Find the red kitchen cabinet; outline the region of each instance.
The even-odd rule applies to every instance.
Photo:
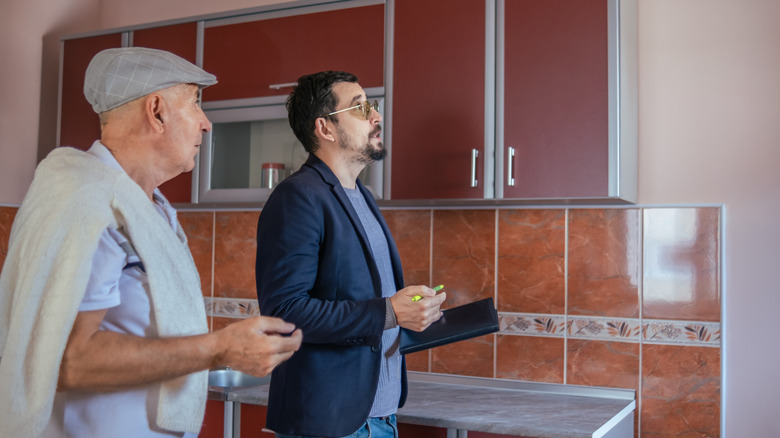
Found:
[[[62,67],[60,91],[61,102],[59,120],[60,120],[58,140],[58,144],[62,146],[71,146],[84,150],[88,149],[94,141],[100,139],[100,124],[98,116],[92,109],[84,96],[83,88],[86,69],[94,55],[103,50],[122,46],[122,33],[117,33],[103,35],[64,40],[62,44]]]
[[[146,47],[169,51],[193,63],[196,63],[197,42],[197,23],[192,22],[180,24],[137,30],[133,31],[133,47]],[[192,185],[192,172],[185,172],[161,185],[160,190],[171,203],[191,203]]]
[[[392,97],[391,199],[433,199],[602,200],[636,201],[636,0],[483,0],[448,1],[446,9],[434,0],[396,0],[395,7]]]
[[[437,0],[395,0],[392,115],[392,152],[391,199],[442,199],[483,198],[484,177],[481,163],[484,158],[485,70],[485,0],[462,0],[447,2],[445,6]],[[475,165],[477,187],[471,187],[471,165]],[[476,163],[472,163],[472,152],[475,148],[478,152]]]
[[[267,410],[266,406],[242,403],[238,403],[233,406],[240,408],[240,436],[246,438],[272,438],[276,435],[265,428]],[[206,411],[202,428],[199,434],[199,438],[220,438],[224,437],[224,402],[216,400],[207,400]]]
[[[249,21],[246,18],[221,20],[206,24],[204,34],[204,68],[218,77],[219,83],[205,90],[203,95],[204,101],[211,101],[286,95],[290,92],[290,87],[272,88],[273,85],[294,83],[300,76],[324,70],[341,70],[356,74],[363,88],[383,86],[384,58],[384,4],[366,6],[340,9]]]
[[[505,198],[596,198],[608,196],[608,164],[609,149],[608,126],[608,2],[604,0],[506,0],[504,19],[505,38],[504,53],[504,146],[514,148],[515,156],[510,160],[505,148],[508,175],[503,179]],[[514,178],[513,186],[509,184],[510,176]]]
[[[196,63],[197,43],[197,22],[189,22],[180,24],[134,30],[131,44],[135,47],[145,47],[169,51],[193,63]]]

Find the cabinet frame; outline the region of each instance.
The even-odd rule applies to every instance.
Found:
[[[211,133],[204,135],[200,153],[196,157],[196,165],[193,178],[192,203],[224,203],[265,202],[273,189],[261,188],[211,188],[211,161],[200,157],[212,157]],[[266,97],[203,102],[202,107],[211,123],[238,122],[287,118],[287,113],[285,105],[286,96],[272,96]],[[373,163],[366,168],[371,174],[373,184],[369,184],[376,190],[375,197],[380,200],[383,196],[384,165],[382,161]],[[384,87],[374,87],[365,89],[366,94],[369,100],[378,100],[381,108],[384,100]],[[291,173],[298,169],[289,169]]]
[[[637,196],[638,135],[637,108],[637,43],[638,39],[637,24],[637,0],[605,0],[607,3],[608,19],[608,86],[608,190],[607,197],[598,199],[636,202]],[[509,175],[507,165],[509,160],[506,155],[507,147],[518,147],[504,142],[505,40],[505,25],[504,21],[506,0],[496,0],[496,62],[495,145],[495,198],[504,200],[504,182]]]

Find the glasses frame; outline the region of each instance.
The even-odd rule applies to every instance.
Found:
[[[367,100],[351,107],[345,108],[340,110],[334,111],[324,115],[323,117],[334,115],[339,113],[351,110],[360,108],[361,112],[366,120],[370,120],[372,111],[372,109],[378,112],[379,105],[378,100],[374,100],[372,104]]]

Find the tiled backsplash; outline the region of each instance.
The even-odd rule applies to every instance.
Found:
[[[488,297],[495,297],[502,327],[499,333],[408,355],[408,368],[418,371],[569,384],[631,388],[637,390],[638,407],[637,424],[640,436],[719,436],[721,376],[721,207],[631,207],[606,208],[482,209],[387,209],[383,211],[400,251],[407,284],[444,284],[448,296],[445,308]],[[182,211],[179,216],[199,271],[211,327],[216,330],[239,318],[258,314],[254,282],[256,221],[261,211]],[[0,207],[0,262],[4,259],[14,208]]]

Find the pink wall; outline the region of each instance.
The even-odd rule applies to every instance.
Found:
[[[716,202],[725,204],[725,249],[724,366],[725,384],[723,398],[727,436],[780,436],[780,423],[774,405],[780,386],[776,371],[780,365],[780,345],[771,323],[780,307],[780,292],[776,275],[780,252],[780,235],[776,218],[780,217],[780,173],[777,168],[780,158],[780,54],[776,47],[780,37],[780,2],[773,0],[639,0],[639,133],[639,201],[644,203],[693,202]]]
[[[0,87],[0,203],[18,204],[24,195],[31,180],[37,160],[39,144],[51,145],[56,137],[57,89],[59,46],[59,35],[93,29],[98,22],[98,0],[3,0],[0,4],[0,54],[3,60]]]
[[[780,304],[780,295],[774,274],[780,255],[780,229],[775,225],[780,213],[780,173],[774,168],[780,161],[779,133],[780,129],[780,52],[775,48],[780,40],[780,3],[774,0],[639,0],[639,203],[721,203],[725,205],[725,235],[724,388],[725,436],[779,436],[780,424],[774,406],[780,383],[775,374],[780,360],[780,345],[772,330]],[[273,3],[268,1],[224,0],[218,4],[209,0],[125,1],[74,0],[5,0],[0,3],[0,52],[4,60],[0,90],[0,204],[19,204],[33,175],[39,148],[47,150],[54,141],[56,118],[57,37],[69,33],[162,20]]]

